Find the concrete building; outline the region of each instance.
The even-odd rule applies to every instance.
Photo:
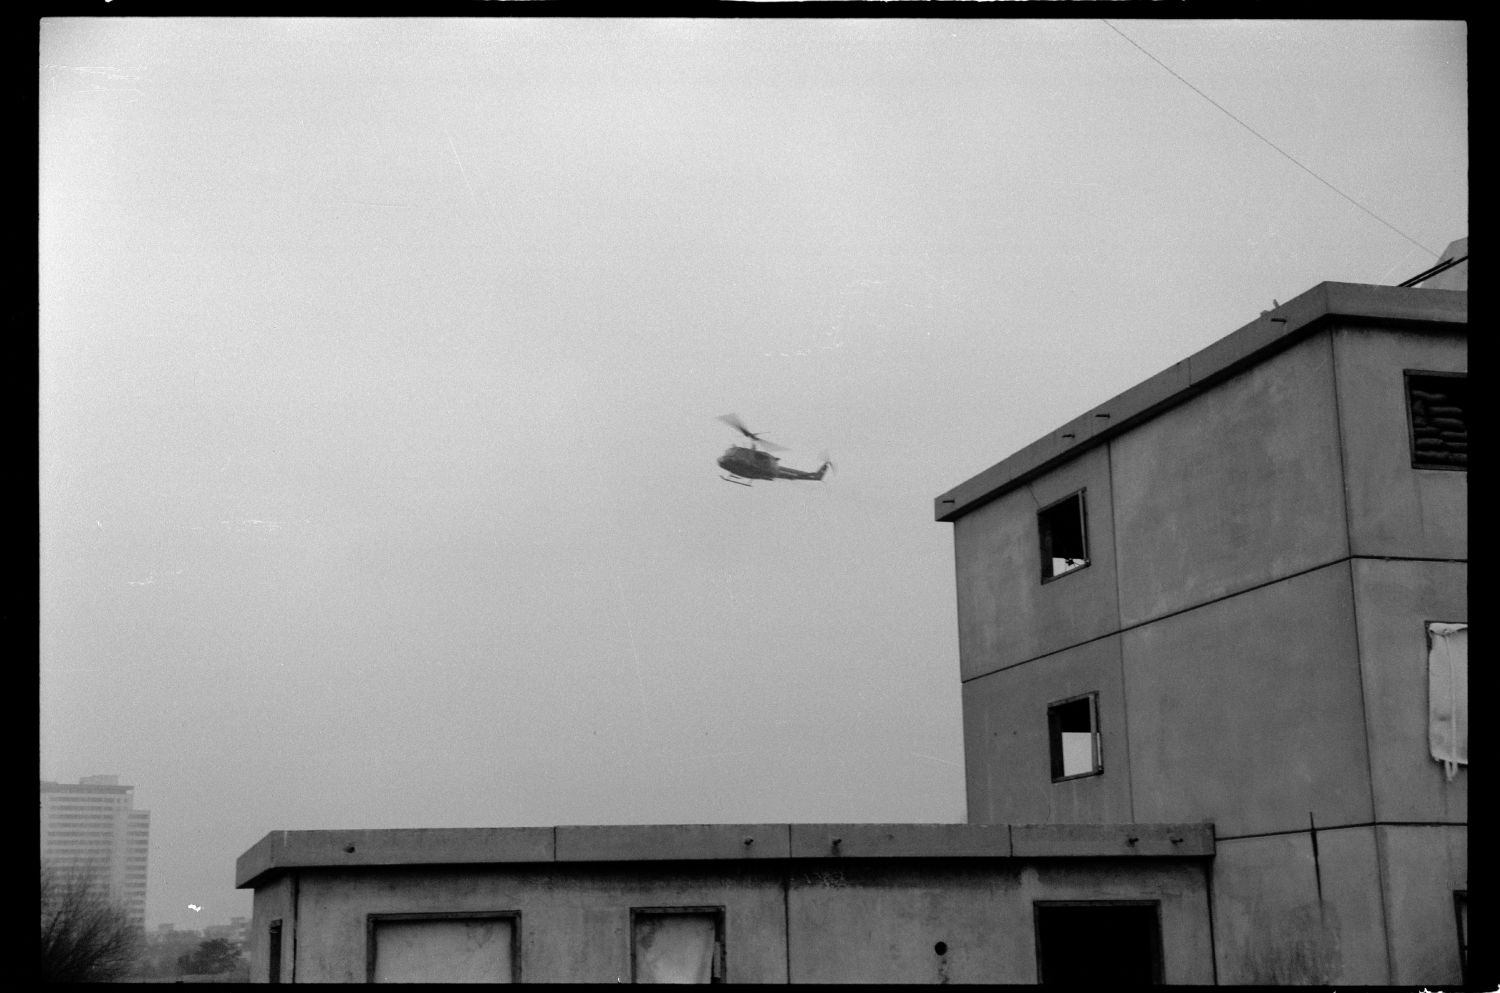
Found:
[[[552,982],[1035,982],[1040,973],[1051,979],[1087,978],[1099,959],[1081,955],[1084,932],[1103,942],[1112,980],[1206,984],[1213,980],[1207,868],[1213,851],[1212,830],[1203,824],[1105,826],[775,824],[274,832],[239,858],[238,885],[255,889],[251,967],[252,981],[315,982],[399,981]]]
[[[1459,980],[1466,908],[1467,740],[1467,292],[1323,283],[938,497],[935,516],[954,525],[969,817],[972,822],[1099,823],[1166,820],[1214,823],[1213,924],[1219,982],[1433,983]]]
[[[86,872],[104,886],[110,899],[121,904],[135,923],[144,930],[149,832],[149,811],[133,809],[133,787],[120,785],[117,776],[88,776],[75,785],[40,781],[40,817],[41,859],[64,871]]]
[[[1322,283],[937,498],[936,519],[954,524],[969,824],[913,825],[751,825],[273,832],[239,858],[236,885],[254,890],[251,978],[262,981],[595,981],[1386,984],[1455,983],[1464,971],[1467,882],[1467,485],[1466,292],[1430,286],[1467,275],[1456,256],[1419,288]]]

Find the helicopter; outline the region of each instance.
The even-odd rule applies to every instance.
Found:
[[[748,487],[751,479],[772,480],[779,479],[821,481],[832,464],[825,456],[820,467],[814,471],[799,470],[780,466],[778,458],[771,451],[785,451],[783,447],[770,442],[751,432],[735,414],[729,413],[717,418],[751,440],[751,446],[733,445],[717,461],[718,465],[730,474],[719,478]]]

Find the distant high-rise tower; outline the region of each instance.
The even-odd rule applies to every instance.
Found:
[[[40,781],[41,858],[60,868],[85,870],[107,887],[108,897],[122,905],[134,923],[143,928],[145,921],[149,811],[132,809],[132,787],[120,785],[117,776],[91,776],[82,778],[77,785]]]

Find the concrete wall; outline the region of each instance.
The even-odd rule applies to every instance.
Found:
[[[1463,333],[1444,334],[1376,329],[1343,327],[1333,332],[1341,429],[1344,443],[1350,541],[1353,555],[1467,559],[1467,471],[1412,468],[1403,370],[1467,372],[1467,336]]]
[[[1457,983],[1462,979],[1453,896],[1455,890],[1467,890],[1467,828],[1463,826],[1427,826],[1385,825],[1375,828],[1380,849],[1385,907],[1388,924],[1392,983],[1401,985]]]
[[[971,680],[962,687],[969,819],[978,823],[1123,823],[1133,821],[1130,798],[1130,767],[1125,722],[1125,695],[1121,675],[1120,639],[1118,634]],[[1097,692],[1103,770],[1102,774],[1052,783],[1047,704],[1091,692]]]
[[[786,982],[784,899],[778,875],[753,863],[715,864],[709,871],[665,865],[540,865],[501,867],[418,867],[375,869],[299,869],[300,893],[297,977],[299,982],[365,982],[367,914],[378,913],[520,911],[521,981],[631,982],[630,913],[631,907],[724,906],[726,914],[726,982]]]
[[[1468,769],[1460,766],[1453,781],[1447,780],[1442,764],[1431,758],[1428,738],[1429,716],[1426,621],[1466,622],[1468,618],[1466,563],[1360,559],[1352,563],[1364,705],[1367,716],[1375,820],[1384,821],[1461,823],[1467,820]]]
[[[1219,982],[1228,985],[1384,984],[1390,982],[1386,956],[1386,938],[1374,828],[1364,827],[1317,831],[1316,850],[1310,832],[1219,841],[1213,868],[1213,897]]]
[[[789,893],[792,980],[805,983],[1037,983],[1037,966],[1033,910],[1034,900],[1160,900],[1165,982],[1182,984],[1213,983],[1204,871],[1201,866],[1179,861],[1157,865],[1145,876],[1140,866],[1102,860],[1083,863],[1072,861],[996,862],[907,866],[840,863],[797,868]],[[1079,954],[1088,954],[1088,942],[1080,937]]]
[[[1322,331],[955,521],[969,811],[975,821],[1214,820],[1224,835],[1299,828],[1310,810],[1330,824],[1370,819],[1366,753],[1353,606],[1347,563],[1323,570],[1349,555],[1332,334]],[[1048,766],[1046,705],[1070,695],[1099,691],[1105,774],[1053,785]],[[1086,487],[1091,566],[1048,583],[1041,583],[1036,509]]]
[[[1321,824],[1369,823],[1372,809],[1349,565],[1347,560],[1124,632],[1122,639],[1134,818],[1142,821],[1212,819],[1221,837],[1305,828],[1310,810]]]
[[[1467,621],[1467,472],[1412,468],[1403,369],[1457,373],[1467,369],[1466,300],[1461,294],[1329,285],[1307,338],[1270,340],[1253,324],[1135,389],[1098,409],[1124,410],[1121,432],[1068,461],[1058,432],[939,498],[938,518],[954,520],[969,810],[976,821],[1212,820],[1221,843],[1213,865],[1218,980],[1230,983],[1438,983],[1459,978],[1452,891],[1467,888],[1461,841],[1467,816],[1467,770],[1450,782],[1428,754],[1425,621]],[[1099,692],[1105,775],[1050,784],[1044,708],[1050,702],[1090,690]],[[1038,582],[1036,508],[1087,485],[1093,566],[1053,585]],[[1221,375],[1262,347],[1293,343],[1219,382],[1194,375],[1195,365]],[[1115,587],[1110,590],[1098,537],[1113,536]],[[1007,492],[1011,480],[1049,466],[1047,471]]]
[[[1359,985],[1430,985],[1456,983],[1462,980],[1453,892],[1467,889],[1466,827],[1362,826],[1317,830],[1315,847],[1311,832],[1218,841],[1213,866],[1213,897],[1219,982],[1226,984],[1285,985],[1320,984]]]
[[[269,930],[271,923],[278,919],[282,921],[281,982],[294,982],[293,963],[295,936],[295,880],[291,877],[283,876],[255,890],[247,954],[251,976],[257,981],[266,981],[270,963]]]
[[[955,521],[959,638],[962,678],[968,679],[1100,636],[1118,627],[1108,451],[1101,446],[1030,485],[1026,485]],[[1043,507],[1084,488],[1090,565],[1042,583],[1037,513]]]
[[[257,888],[257,934],[294,883],[298,893],[296,978],[298,982],[365,982],[368,914],[520,911],[521,981],[630,982],[631,907],[723,906],[725,913],[725,981],[745,983],[824,982],[1035,982],[1036,966],[1033,900],[1159,900],[1165,977],[1172,984],[1213,982],[1204,862],[1189,858],[1005,859],[812,858],[775,860],[488,866],[426,866],[291,870],[276,883]],[[254,957],[252,977],[265,981],[265,957]]]
[[[1318,566],[1348,554],[1330,336],[1320,332],[1111,441],[1121,626],[1127,626]]]

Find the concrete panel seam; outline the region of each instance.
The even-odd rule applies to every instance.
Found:
[[[1375,821],[1371,820],[1320,826],[1316,830],[1325,834],[1335,831],[1365,828],[1392,827],[1468,827],[1468,822],[1436,821],[1415,822],[1411,821]],[[1257,832],[1235,835],[1216,835],[1216,841],[1221,842],[1256,839],[1306,833],[1308,828],[1300,827],[1274,831]]]
[[[1113,568],[1116,592],[1116,621],[1117,629],[1124,625],[1120,606],[1122,598],[1120,586],[1120,551],[1117,524],[1115,514],[1115,479],[1113,471],[1113,442],[1106,442],[1106,473],[1109,480],[1109,509],[1111,521],[1111,538],[1113,545]],[[1128,705],[1129,694],[1124,661],[1124,651],[1121,645],[1118,655],[1119,660],[1122,725],[1122,737],[1125,753],[1127,807],[1131,822],[1135,821],[1133,782],[1133,768],[1131,762]]]
[[[1216,924],[1213,903],[1213,861],[1206,860],[1202,863],[1204,875],[1210,949],[1210,961],[1214,986],[1219,986],[1216,932]],[[1217,853],[1218,838],[1215,825],[1210,823],[1209,827],[1215,853]]]
[[[1238,590],[1142,620],[1125,627],[1090,638],[1067,646],[971,676],[961,678],[961,684],[965,684],[1025,665],[1041,661],[1053,656],[1144,627],[1196,610],[1263,589],[1350,561],[1355,557],[1346,555],[1301,570]]]
[[[1352,513],[1349,475],[1347,470],[1346,441],[1343,427],[1345,418],[1344,400],[1339,385],[1338,347],[1336,347],[1334,330],[1330,328],[1326,332],[1326,339],[1328,343],[1332,384],[1334,395],[1334,415],[1338,454],[1341,489],[1343,493],[1343,504],[1341,509],[1344,521],[1345,553],[1352,555],[1353,546],[1351,517]]]
[[[1373,830],[1376,853],[1376,872],[1379,891],[1381,895],[1380,903],[1382,922],[1382,930],[1385,940],[1385,954],[1387,969],[1386,983],[1393,983],[1397,982],[1393,953],[1393,940],[1391,930],[1391,914],[1389,908],[1390,892],[1385,870],[1386,859],[1382,833],[1378,827]]]
[[[1372,821],[1377,819],[1377,788],[1373,765],[1374,748],[1372,742],[1372,731],[1369,718],[1370,704],[1364,671],[1364,647],[1362,643],[1359,621],[1359,599],[1354,572],[1354,562],[1352,557],[1347,568],[1348,585],[1355,654],[1355,663],[1360,693],[1361,723],[1364,731],[1363,740],[1366,752],[1365,765],[1369,789],[1370,815]]]
[[[1353,561],[1408,562],[1468,565],[1468,558],[1417,556],[1378,555],[1357,554],[1349,556]]]

